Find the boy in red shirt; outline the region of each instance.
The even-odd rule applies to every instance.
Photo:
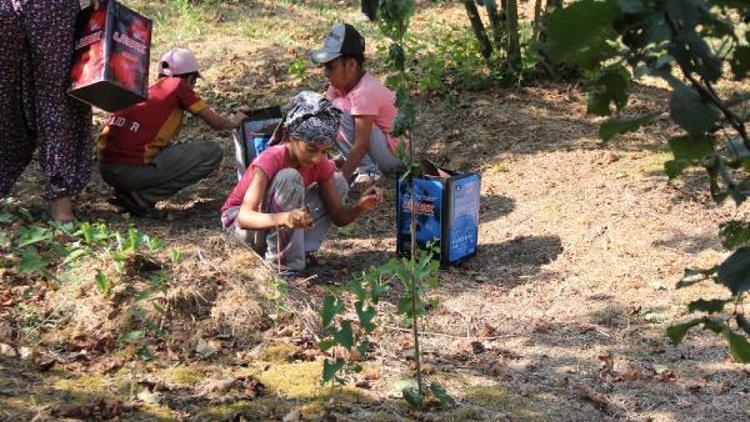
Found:
[[[221,147],[213,142],[197,142],[170,146],[171,141],[179,134],[185,110],[201,118],[215,130],[237,129],[246,116],[240,112],[228,118],[216,113],[193,90],[197,79],[200,75],[198,62],[190,51],[178,48],[166,52],[160,60],[159,81],[149,88],[149,99],[110,116],[97,144],[101,177],[116,190],[112,202],[136,216],[144,216],[154,209],[155,204],[170,197],[180,190],[208,176],[221,164],[223,153]]]

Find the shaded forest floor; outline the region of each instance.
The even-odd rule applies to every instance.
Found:
[[[322,264],[287,286],[276,283],[256,256],[220,232],[218,210],[236,181],[231,138],[189,118],[179,140],[217,140],[227,152],[219,173],[159,205],[169,215],[162,219],[131,220],[115,213],[106,200],[110,190],[97,175],[78,199],[80,218],[125,231],[132,224],[140,231],[163,239],[167,247],[147,258],[171,273],[164,299],[167,315],[157,318],[163,333],[144,340],[154,356],[145,361],[136,346],[114,341],[134,326],[123,296],[126,285],[144,282],[155,270],[147,265],[130,265],[118,276],[103,256],[88,260],[74,279],[63,284],[27,276],[8,264],[0,270],[0,420],[79,418],[123,419],[368,420],[744,420],[750,413],[746,368],[732,361],[723,340],[692,332],[681,347],[672,346],[665,334],[666,325],[684,317],[688,301],[725,295],[716,285],[674,290],[685,268],[714,266],[726,255],[717,238],[718,224],[745,212],[731,206],[717,207],[708,195],[705,177],[697,172],[669,183],[662,166],[670,157],[665,142],[675,130],[666,119],[605,146],[597,140],[597,125],[585,116],[585,94],[576,86],[542,84],[475,91],[449,87],[442,95],[420,94],[416,149],[440,165],[482,173],[480,243],[477,257],[440,272],[441,286],[427,293],[439,303],[425,314],[422,338],[428,377],[442,382],[460,405],[453,409],[412,410],[398,396],[397,387],[413,375],[413,340],[395,310],[395,296],[382,304],[371,357],[343,388],[319,386],[323,355],[315,346],[322,333],[318,313],[328,284],[344,284],[350,276],[386,261],[395,253],[393,180],[385,181],[386,203],[348,228],[335,231],[319,253]],[[207,68],[197,90],[223,113],[242,105],[259,106],[281,103],[300,88],[324,89],[322,72],[311,68],[304,76],[287,71],[295,59],[318,44],[330,26],[339,19],[354,21],[358,13],[354,2],[233,2],[221,10],[208,5],[182,10],[177,2],[134,2],[134,7],[157,19],[154,54],[175,44],[193,48]],[[418,38],[440,25],[462,27],[466,20],[459,5],[423,3],[413,25]],[[39,208],[42,179],[34,163],[0,211],[17,216],[19,207]],[[654,86],[639,86],[632,101],[634,110],[665,106],[662,90]],[[106,300],[93,286],[96,269],[113,275],[113,296]],[[360,23],[373,58],[383,42],[372,25]],[[17,263],[5,247],[2,263]],[[180,250],[181,260],[170,258],[170,250]],[[19,229],[16,223],[0,226],[4,230]],[[371,71],[383,78],[375,62]]]

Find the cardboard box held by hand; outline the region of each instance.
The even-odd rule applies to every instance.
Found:
[[[71,72],[71,87],[69,93],[73,97],[109,112],[119,111],[147,99],[148,77],[152,28],[152,21],[117,2],[113,0],[103,0],[96,11],[92,5],[81,10],[77,20],[75,40],[76,45]]]

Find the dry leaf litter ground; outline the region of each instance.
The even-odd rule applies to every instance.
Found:
[[[717,224],[745,211],[715,206],[706,193],[704,177],[697,173],[670,184],[662,170],[667,136],[676,130],[664,121],[605,146],[596,141],[597,126],[585,117],[585,96],[578,87],[543,85],[421,98],[416,149],[445,166],[482,172],[480,253],[469,261],[441,272],[442,286],[429,294],[440,301],[423,320],[426,369],[431,379],[442,381],[461,405],[454,410],[413,411],[394,395],[394,385],[412,375],[411,336],[393,310],[395,294],[384,304],[371,358],[345,388],[319,387],[322,356],[315,345],[321,334],[317,312],[327,283],[343,284],[350,275],[389,259],[395,249],[392,181],[385,182],[387,203],[346,231],[335,232],[319,255],[324,264],[310,272],[311,278],[288,285],[288,293],[275,301],[269,272],[253,254],[218,232],[218,210],[235,180],[232,148],[228,136],[213,133],[194,120],[188,122],[180,139],[216,139],[225,146],[226,158],[219,173],[160,205],[169,215],[166,220],[136,220],[135,226],[184,251],[185,259],[174,269],[175,279],[168,293],[169,318],[162,322],[167,334],[152,343],[156,359],[140,362],[132,347],[120,347],[113,339],[131,324],[117,300],[105,301],[92,286],[93,267],[108,270],[109,262],[93,262],[77,283],[47,289],[37,281],[33,298],[19,297],[31,284],[9,267],[1,271],[0,288],[19,300],[14,306],[1,308],[0,343],[15,346],[0,358],[0,420],[78,418],[142,420],[157,419],[207,419],[474,420],[744,420],[750,411],[746,368],[731,361],[724,343],[710,335],[690,334],[683,346],[673,347],[663,333],[669,322],[683,318],[686,303],[699,297],[712,297],[725,293],[712,285],[675,292],[674,285],[686,267],[715,265],[725,254],[716,238]],[[147,13],[171,23],[156,34],[155,52],[176,44],[192,47],[208,69],[198,90],[225,113],[238,105],[275,105],[303,87],[323,89],[322,75],[311,70],[305,78],[288,74],[289,63],[320,40],[333,21],[356,18],[355,2],[312,2],[304,5],[260,1],[232,3],[223,9],[204,7],[197,12],[178,11],[172,3],[134,2]],[[79,199],[81,219],[106,221],[121,230],[133,222],[115,214],[105,200],[108,190],[97,175]],[[459,5],[423,5],[414,23],[417,35],[436,22],[464,25],[465,18]],[[40,175],[34,165],[17,185],[14,205],[32,207],[39,202]],[[657,87],[638,87],[633,108],[663,107],[663,92]],[[47,324],[27,337],[18,333],[33,312],[48,316]],[[149,272],[138,266],[125,272],[118,284],[142,282]],[[368,37],[382,43],[372,26],[361,25]],[[190,32],[197,21],[205,28]]]

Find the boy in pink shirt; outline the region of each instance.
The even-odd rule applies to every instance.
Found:
[[[402,168],[402,164],[395,154],[398,141],[391,136],[398,110],[395,106],[395,94],[364,70],[365,40],[354,27],[348,24],[336,24],[325,40],[322,48],[311,53],[312,62],[325,66],[325,74],[330,84],[325,96],[336,106],[344,111],[341,120],[341,126],[337,140],[339,149],[347,159],[341,170],[347,180],[353,180],[358,184],[368,185],[379,179],[382,173],[395,173]]]
[[[305,91],[293,98],[288,114],[266,148],[252,163],[221,209],[222,226],[252,247],[285,276],[292,276],[306,267],[306,257],[318,250],[325,238],[331,223],[341,226],[348,225],[361,215],[382,202],[382,191],[375,187],[365,191],[353,207],[343,205],[348,192],[348,184],[327,155],[334,145],[341,112],[320,94]]]

